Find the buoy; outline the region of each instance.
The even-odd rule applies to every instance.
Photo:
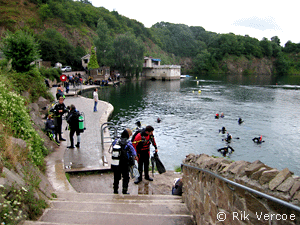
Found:
[[[201,93],[201,90],[199,90],[198,93]]]
[[[199,81],[197,81],[197,85],[199,85]]]
[[[197,76],[196,79],[197,81]]]
[[[194,93],[194,90],[191,92]]]

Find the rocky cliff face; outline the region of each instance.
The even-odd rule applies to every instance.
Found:
[[[231,58],[227,59],[223,61],[221,67],[225,65],[227,66],[228,72],[230,74],[238,74],[242,75],[259,74],[267,75],[271,76],[274,70],[273,63],[274,60],[265,58],[260,59],[256,58],[248,59],[244,57],[240,57],[235,59]]]

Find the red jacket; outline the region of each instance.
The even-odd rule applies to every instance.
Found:
[[[135,138],[132,144],[134,144],[133,145],[137,152],[140,151],[149,151],[150,149],[150,145],[152,142],[152,144],[157,150],[157,146],[153,135],[150,139],[150,136],[151,135],[145,134],[147,133],[143,131],[139,133],[138,133]]]

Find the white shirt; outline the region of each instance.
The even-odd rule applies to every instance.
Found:
[[[98,99],[98,94],[95,90],[93,93],[93,97],[94,101],[96,101],[97,103]]]

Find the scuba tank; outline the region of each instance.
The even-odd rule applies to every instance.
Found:
[[[119,144],[115,144],[113,147],[112,152],[112,160],[111,165],[118,166],[119,166],[120,159],[121,153],[121,146]]]
[[[82,134],[86,128],[85,129],[84,122],[84,118],[83,113],[80,113],[79,117],[78,118],[79,126],[79,130]]]

